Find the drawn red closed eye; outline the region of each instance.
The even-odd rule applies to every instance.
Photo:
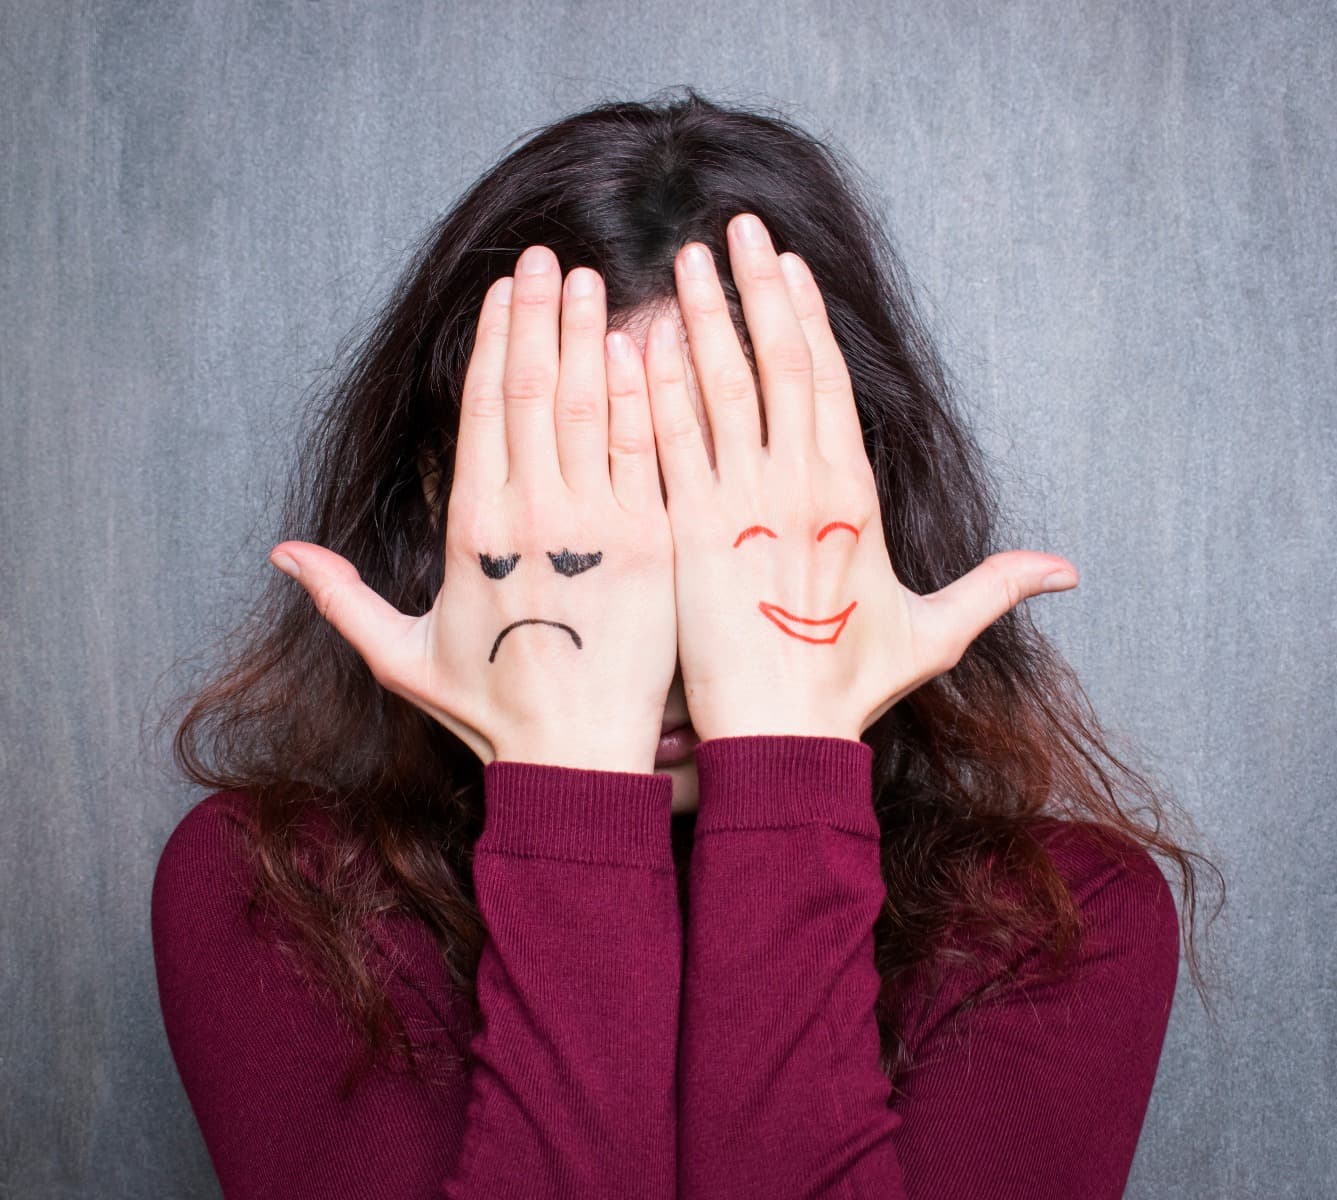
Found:
[[[776,533],[763,525],[753,525],[743,530],[738,536],[733,544],[735,548],[745,540],[751,537],[763,534],[773,539],[777,537]]]
[[[744,541],[755,536],[764,535],[774,539],[778,536],[774,531],[762,525],[753,525],[741,531],[733,544],[734,549]],[[852,533],[858,541],[859,533],[857,528],[849,522],[841,521],[833,521],[824,526],[815,537],[820,543],[829,533],[842,528]]]
[[[827,534],[837,529],[844,529],[854,534],[857,541],[860,533],[857,528],[848,522],[840,521],[833,521],[824,526],[817,535],[816,540],[820,542]]]

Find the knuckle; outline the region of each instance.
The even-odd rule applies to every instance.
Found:
[[[515,365],[509,369],[506,375],[503,388],[506,398],[521,401],[533,401],[546,400],[551,397],[555,386],[554,374],[547,366],[535,363],[524,363]]]
[[[1025,598],[1019,581],[1009,572],[1005,559],[998,555],[993,555],[986,559],[984,565],[1004,598],[1009,609],[1018,605]]]
[[[792,339],[786,339],[767,347],[761,354],[771,370],[781,375],[806,377],[812,373],[812,361],[810,352],[806,344]]]
[[[860,507],[866,518],[875,521],[881,521],[881,501],[878,491],[877,479],[872,466],[865,455],[857,455],[856,461],[845,468],[842,474],[851,502]]]
[[[447,563],[471,557],[475,546],[480,544],[480,523],[473,512],[452,504],[447,517],[445,555]]]
[[[648,435],[629,432],[616,432],[610,433],[608,452],[611,457],[623,459],[647,456],[653,452],[653,441]]]
[[[841,508],[850,512],[860,521],[876,520],[879,515],[879,502],[871,476],[871,471],[865,474],[843,468],[838,469],[831,467],[824,472],[825,483],[831,495]]]
[[[649,386],[664,389],[681,386],[684,378],[680,354],[677,358],[660,356],[646,362],[646,379]],[[632,388],[626,390],[631,393]]]
[[[749,280],[756,284],[767,286],[775,285],[787,289],[778,258],[770,255],[749,260],[745,265],[744,269]]]
[[[526,284],[517,283],[512,293],[512,305],[527,311],[544,308],[557,303],[557,288],[545,277]]]
[[[471,412],[483,417],[498,417],[503,414],[505,401],[501,392],[490,386],[465,387],[461,397],[462,406]]]
[[[756,392],[753,378],[750,372],[740,368],[723,371],[715,383],[715,392],[720,401],[726,404],[742,404],[756,401]]]
[[[560,497],[555,497],[551,488],[535,486],[531,483],[521,483],[517,489],[512,522],[508,523],[508,528],[522,530],[539,537],[540,542],[552,530],[568,528],[563,522],[569,510],[560,501]],[[563,487],[562,496],[567,494]]]
[[[573,391],[560,396],[557,402],[557,413],[559,420],[569,424],[585,426],[595,424],[600,412],[600,407],[595,396],[591,391],[583,390]]]
[[[591,303],[591,297],[581,297],[570,301],[562,310],[562,324],[565,332],[583,335],[591,335],[602,330],[603,324],[598,307]]]
[[[622,551],[622,557],[629,570],[639,572],[661,568],[667,559],[671,559],[673,549],[672,536],[666,521],[656,525],[654,529],[644,529],[636,539],[626,544]]]
[[[446,551],[448,558],[456,560],[473,559],[479,550],[487,550],[494,532],[493,527],[481,505],[466,498],[462,489],[452,490],[447,517],[446,540]]]
[[[313,589],[312,598],[318,611],[323,619],[337,627],[340,608],[341,589],[339,585],[331,582],[325,582]]]
[[[667,445],[676,449],[689,448],[701,440],[701,431],[698,424],[685,418],[679,418],[668,421],[662,432],[663,440]]]
[[[610,376],[607,386],[607,393],[610,400],[626,402],[639,399],[644,391],[644,382],[639,384],[633,379],[626,379]]]
[[[509,335],[509,316],[506,311],[492,313],[479,320],[476,340],[479,344],[486,342],[505,341]]]
[[[847,367],[840,355],[836,354],[812,361],[812,369],[815,384],[824,392],[843,392],[852,385]]]
[[[711,288],[699,286],[688,286],[680,291],[679,305],[683,312],[705,322],[727,314],[727,309],[721,297]]]

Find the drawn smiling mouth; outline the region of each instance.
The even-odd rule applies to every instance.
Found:
[[[568,625],[555,621],[536,618],[529,618],[515,621],[503,628],[496,637],[488,657],[489,663],[493,662],[497,654],[501,642],[508,633],[521,626],[532,624],[540,624],[552,626],[566,631],[569,635],[577,648],[582,648],[582,642],[576,631]]]
[[[760,611],[787,635],[810,643],[823,644],[835,643],[858,602],[853,600],[842,612],[828,618],[818,619],[803,617],[768,602],[760,601],[759,605]],[[818,630],[824,631],[823,636],[815,636]]]

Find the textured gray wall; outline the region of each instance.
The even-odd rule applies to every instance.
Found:
[[[268,570],[270,491],[290,459],[292,420],[303,390],[355,321],[375,308],[414,238],[515,135],[602,97],[638,97],[679,82],[731,101],[773,103],[846,148],[870,175],[1031,544],[1068,555],[1083,573],[1078,592],[1032,602],[1082,675],[1103,718],[1135,740],[1190,812],[1229,880],[1229,907],[1210,940],[1228,988],[1212,1026],[1183,976],[1130,1197],[1313,1197],[1337,1194],[1334,1022],[1334,573],[1335,19],[1331,4],[1123,2],[712,4],[151,3],[7,4],[0,7],[3,112],[0,397],[3,795],[0,1196],[216,1196],[216,1185],[161,1033],[148,937],[148,891],[157,851],[195,794],[170,777],[144,734],[194,654]]]

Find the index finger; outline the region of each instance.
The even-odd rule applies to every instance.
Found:
[[[804,260],[794,253],[786,251],[779,258],[792,303],[810,350],[812,365],[816,436],[819,454],[829,462],[851,468],[867,466],[867,454],[848,368],[830,325],[824,302],[814,277]]]
[[[497,491],[507,482],[508,458],[505,427],[505,405],[502,385],[509,333],[512,278],[508,276],[494,281],[486,293],[479,314],[473,349],[462,388],[452,490]]]
[[[804,458],[814,443],[813,386],[811,353],[799,321],[769,232],[756,214],[746,213],[733,217],[727,228],[733,272],[758,368],[767,428],[767,445],[773,454],[795,459]]]

